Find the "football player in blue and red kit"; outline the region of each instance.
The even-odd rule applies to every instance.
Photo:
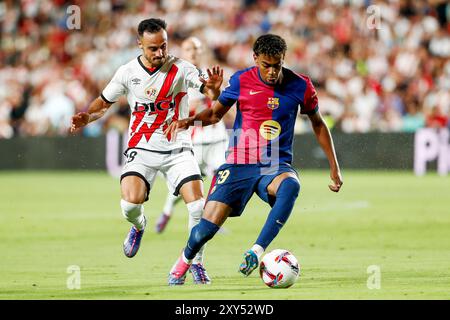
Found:
[[[228,217],[241,215],[248,201],[254,193],[271,206],[269,215],[253,247],[244,254],[244,260],[238,270],[246,276],[258,267],[261,256],[289,218],[300,190],[300,185],[297,173],[292,166],[292,146],[294,135],[294,127],[298,112],[308,115],[318,142],[328,158],[331,170],[330,177],[333,182],[329,187],[331,191],[338,192],[343,182],[331,135],[319,111],[318,100],[314,86],[309,78],[283,67],[284,58],[287,46],[283,38],[272,34],[259,36],[253,46],[255,66],[236,72],[230,79],[229,84],[223,91],[213,107],[191,117],[172,122],[164,133],[175,137],[177,132],[186,129],[197,121],[201,121],[203,126],[217,123],[232,106],[236,104],[236,118],[227,153],[226,162],[218,170],[212,181],[203,216],[199,224],[192,229],[186,246],[169,273],[169,285],[184,285],[184,280],[194,257],[200,248],[213,237]]]

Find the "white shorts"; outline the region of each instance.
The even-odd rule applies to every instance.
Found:
[[[170,153],[164,153],[149,151],[143,149],[131,148],[126,151],[127,161],[122,170],[121,180],[127,176],[137,176],[143,179],[147,188],[146,202],[148,199],[148,195],[154,183],[158,170],[165,176],[170,192],[177,196],[181,187],[187,182],[197,180],[202,180],[200,169],[191,149],[178,150]]]
[[[228,145],[228,141],[218,141],[218,142],[207,144],[194,144],[194,154],[197,161],[200,167],[201,172],[206,176],[210,177],[214,175],[216,170],[223,164],[225,163],[225,153]]]

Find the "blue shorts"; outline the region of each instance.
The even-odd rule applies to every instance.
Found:
[[[220,166],[213,178],[207,199],[207,201],[216,201],[229,205],[233,210],[229,216],[240,216],[254,192],[264,201],[272,206],[275,198],[270,196],[267,191],[267,187],[273,180],[277,176],[285,172],[293,172],[298,176],[297,172],[288,164],[284,163],[274,168],[263,167],[251,164],[224,164]]]

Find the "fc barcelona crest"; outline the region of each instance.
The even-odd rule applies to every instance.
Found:
[[[267,103],[267,107],[272,110],[277,109],[279,106],[279,98],[269,97]]]

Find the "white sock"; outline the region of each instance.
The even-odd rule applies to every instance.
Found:
[[[181,255],[183,261],[187,264],[191,264],[192,263],[192,259],[187,259],[184,254],[184,250],[182,253],[182,257]]]
[[[258,261],[260,261],[260,259],[265,250],[259,245],[258,244],[254,244],[251,249],[256,254],[258,258]]]
[[[163,208],[163,213],[168,216],[170,216],[172,213],[175,202],[178,198],[178,196],[174,196],[173,194],[169,192],[167,195],[165,204]]]
[[[203,198],[186,204],[188,209],[189,215],[189,223],[188,225],[189,229],[189,233],[191,232],[192,228],[200,222],[203,213],[203,209],[205,202]],[[193,263],[203,263],[203,253],[205,246],[205,244],[199,251],[196,255],[193,260]]]
[[[144,209],[142,204],[137,204],[131,203],[122,199],[121,200],[122,215],[130,222],[139,230],[141,230],[145,228],[145,224]]]

